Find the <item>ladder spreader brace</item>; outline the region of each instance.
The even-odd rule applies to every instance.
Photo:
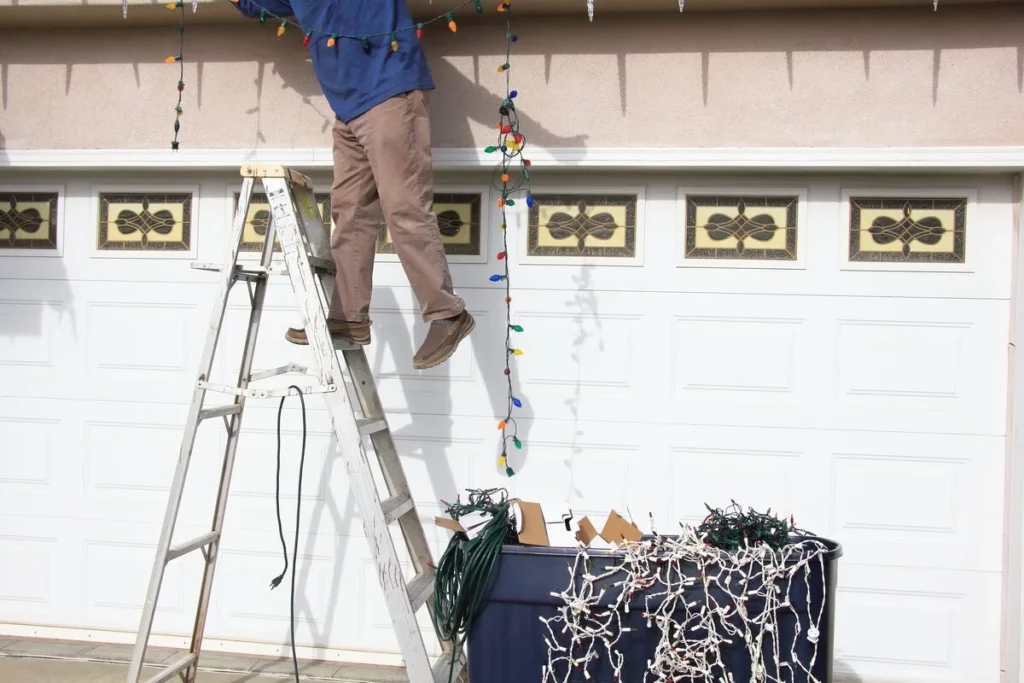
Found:
[[[329,237],[314,199],[311,179],[285,166],[248,164],[241,167],[242,185],[223,264],[194,264],[194,268],[222,273],[192,398],[128,674],[127,683],[139,683],[166,565],[173,560],[198,549],[206,559],[190,650],[147,679],[145,683],[162,683],[178,676],[186,683],[195,681],[241,425],[246,399],[264,399],[296,393],[291,389],[262,389],[251,384],[282,374],[297,373],[311,380],[301,391],[323,396],[375,564],[381,587],[411,683],[447,683],[454,643],[440,640],[443,654],[432,666],[415,614],[422,605],[433,613],[434,571],[430,549],[362,346],[331,338],[326,322],[334,287],[334,268],[329,249]],[[175,546],[171,542],[199,425],[207,419],[222,418],[228,433],[211,531]],[[269,275],[287,272],[315,363],[313,375],[295,363],[262,372],[251,372]],[[240,280],[248,286],[251,309],[236,386],[210,382],[210,376],[231,289]],[[243,232],[257,178],[263,186],[272,211],[258,266],[238,262]],[[399,523],[416,575],[406,583],[389,526]],[[386,484],[387,495],[382,499],[371,470],[365,446],[369,440]],[[208,391],[232,397],[233,402],[208,407],[204,405]],[[273,265],[275,235],[279,241],[285,266]],[[456,679],[465,678],[464,662],[455,661]]]

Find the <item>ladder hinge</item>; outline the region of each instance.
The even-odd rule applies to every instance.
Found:
[[[247,388],[243,389],[239,387],[212,383],[205,381],[198,381],[197,386],[204,390],[256,399],[264,399],[295,395],[298,393],[290,387],[285,387],[278,389],[257,389]],[[310,385],[299,387],[304,395],[312,394],[329,393],[337,391],[337,385],[333,383],[319,385]]]

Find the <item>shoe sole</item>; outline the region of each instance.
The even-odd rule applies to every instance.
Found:
[[[337,340],[341,340],[357,344],[365,347],[371,343],[371,338],[360,340],[348,337],[338,336],[332,336],[332,339]],[[285,337],[286,341],[296,345],[309,345],[308,339],[298,339],[291,337],[286,334]]]
[[[438,366],[448,360],[455,352],[461,343],[475,328],[475,319],[470,317],[470,321],[465,330],[460,335],[449,351],[443,356],[429,362],[419,363],[414,362],[414,369],[420,370],[427,369]]]

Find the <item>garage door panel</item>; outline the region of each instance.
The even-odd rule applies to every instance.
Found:
[[[74,371],[78,354],[75,343],[74,298],[65,283],[40,281],[8,281],[4,280],[4,293],[0,299],[0,370],[3,380],[0,384],[0,395],[45,395],[46,391],[65,384]]]
[[[835,663],[838,680],[921,680],[957,683],[999,680],[999,621],[990,617],[999,603],[999,574],[949,571],[920,572],[915,570],[886,567],[845,566],[841,559],[838,577]]]
[[[82,554],[80,568],[68,567],[69,580],[81,581],[82,588],[82,623],[75,626],[104,623],[115,629],[131,632],[137,630],[139,617],[144,603],[160,528],[160,524],[110,523],[99,525],[67,520],[65,524],[68,533],[75,534],[81,539]],[[201,553],[195,552],[176,559],[167,565],[154,621],[153,632],[158,634],[185,635],[191,633],[201,580],[203,561]],[[203,526],[183,523],[176,529],[175,542],[198,536],[208,530],[208,524]]]
[[[508,450],[511,480],[497,463],[506,404],[504,286],[487,281],[499,262],[452,263],[453,278],[478,326],[448,364],[423,372],[410,362],[427,329],[400,263],[376,263],[369,356],[429,541],[437,557],[451,536],[432,521],[466,487],[507,487],[511,494],[542,502],[551,522],[565,509],[601,522],[611,507],[665,534],[731,502],[795,515],[799,527],[841,541],[837,668],[856,680],[993,681],[998,674],[998,606],[1002,552],[1002,507],[1013,215],[1009,179],[809,176],[776,178],[661,173],[587,179],[586,187],[645,185],[641,266],[595,257],[590,265],[521,256],[525,209],[518,204],[509,223],[513,322],[526,328],[510,341],[526,353],[513,361],[516,429],[525,448]],[[189,269],[191,260],[220,261],[237,179],[201,177],[193,255],[97,255],[92,183],[68,180],[64,256],[0,258],[5,286],[0,312],[0,552],[24,558],[0,578],[0,608],[16,622],[135,631],[216,288],[217,275]],[[398,652],[363,532],[320,396],[307,396],[307,436],[300,532],[299,643],[323,647]],[[207,635],[228,641],[280,644],[288,641],[288,591],[267,586],[282,567],[275,506],[278,400],[249,402],[244,420]],[[842,192],[863,187],[911,191],[965,189],[978,193],[967,227],[968,264],[887,264],[884,269],[848,268],[842,256],[849,240]],[[680,188],[772,188],[807,189],[798,261],[780,268],[749,260],[728,268],[681,262]],[[211,421],[200,429],[176,541],[208,529],[224,440],[223,424]],[[285,342],[284,330],[300,323],[286,278],[272,278],[254,370],[312,361],[309,349]],[[200,575],[197,554],[171,563],[156,630],[187,636]],[[290,398],[284,412],[280,501],[285,537],[291,550],[302,425],[298,399]],[[232,296],[213,379],[234,384],[248,312],[248,296],[240,285]],[[486,224],[491,245],[502,239],[493,218]],[[298,378],[282,375],[266,386],[285,386]]]
[[[1002,563],[1001,496],[990,493],[1001,489],[1004,440],[998,437],[951,436],[928,434],[894,434],[848,431],[736,428],[725,431],[715,426],[656,427],[653,447],[667,454],[664,462],[647,464],[664,476],[644,478],[652,497],[672,501],[666,518],[697,525],[707,516],[705,504],[722,509],[735,500],[739,505],[795,516],[797,526],[815,534],[836,539],[844,545],[843,565],[874,565],[998,572]]]
[[[967,303],[904,299],[887,300],[815,297],[754,299],[740,295],[686,296],[647,294],[639,317],[636,300],[622,292],[601,292],[601,310],[567,315],[572,298],[553,294],[521,296],[517,320],[550,332],[537,341],[527,332],[515,338],[528,352],[516,361],[522,393],[539,415],[570,420],[574,411],[594,419],[714,425],[999,434],[1004,430],[1004,399],[992,387],[1005,387],[1006,358],[1007,308],[1003,302]],[[544,344],[541,353],[531,353],[528,342]],[[547,354],[548,345],[561,347]],[[580,330],[570,337],[569,327]]]
[[[825,456],[831,460],[831,487],[826,492],[832,503],[831,535],[842,539],[847,552],[843,562],[859,564],[879,564],[998,572],[1001,568],[1002,544],[1001,495],[1002,473],[1005,445],[1003,438],[932,435],[892,434],[886,435],[850,432],[833,439]]]
[[[6,622],[47,624],[64,617],[69,601],[74,601],[79,588],[78,584],[62,585],[62,564],[67,561],[74,562],[78,557],[77,549],[53,520],[39,519],[27,514],[0,514],[0,556],[6,558],[0,565],[0,612]]]

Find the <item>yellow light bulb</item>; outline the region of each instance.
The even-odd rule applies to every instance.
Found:
[[[392,52],[397,52],[399,47],[398,42],[397,40],[392,40],[390,46],[391,44],[391,48]]]
[[[522,350],[517,348],[513,350],[513,355],[518,356],[524,355]]]
[[[286,29],[284,25],[280,25],[277,30],[277,36],[281,36],[285,33]]]
[[[507,465],[507,460],[505,456],[501,456],[500,458],[499,456],[498,462],[499,466],[504,467]]]

